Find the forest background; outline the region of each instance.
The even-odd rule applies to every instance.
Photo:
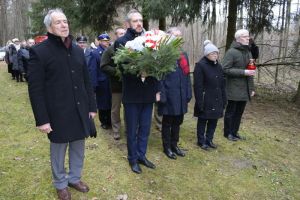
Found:
[[[260,49],[260,56],[257,62],[259,67],[256,79],[256,83],[266,89],[265,93],[274,92],[287,93],[286,97],[300,106],[300,55],[299,51],[300,39],[300,0],[199,0],[100,0],[96,1],[88,0],[0,0],[0,46],[4,46],[8,40],[14,38],[25,39],[46,33],[42,20],[45,14],[50,8],[60,7],[64,10],[70,22],[72,34],[76,36],[83,34],[88,36],[91,43],[97,35],[103,32],[109,32],[118,26],[124,26],[124,15],[132,8],[136,8],[141,11],[144,17],[144,28],[148,29],[157,28],[164,30],[171,26],[179,26],[183,31],[185,43],[184,48],[190,56],[191,69],[203,54],[203,41],[209,39],[220,48],[222,58],[226,49],[228,49],[233,39],[235,30],[242,28],[249,29],[251,35]]]

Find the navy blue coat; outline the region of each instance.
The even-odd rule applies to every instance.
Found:
[[[222,67],[219,63],[215,63],[211,61],[204,56],[196,65],[194,71],[194,93],[195,97],[194,116],[206,119],[217,119],[223,117],[223,111],[227,102],[225,90],[225,81],[223,73]]]
[[[185,75],[180,67],[176,67],[176,71],[171,73],[166,76],[164,80],[160,81],[161,100],[158,104],[158,114],[161,115],[181,115],[187,113],[188,109],[188,102],[191,100],[192,96],[191,82],[189,74]]]
[[[89,48],[87,48],[84,50],[84,54],[87,65],[89,64],[89,61],[91,57],[91,52],[92,54],[93,49]]]
[[[154,103],[156,100],[156,95],[154,95],[158,92],[158,88],[159,82],[153,77],[146,77],[145,81],[143,82],[142,83],[141,78],[136,76],[137,75],[126,74],[122,74],[122,96],[123,94],[122,101],[124,103]],[[115,50],[120,47],[125,45],[127,41],[130,41],[139,36],[142,33],[136,33],[134,29],[129,28],[125,34],[125,35],[121,37],[117,40],[115,42]]]
[[[96,92],[97,108],[101,110],[107,110],[111,109],[111,96],[110,83],[109,79],[105,73],[101,70],[100,65],[101,61],[101,57],[105,49],[105,48],[100,45],[99,46],[99,47],[91,52],[90,55],[91,55],[90,59],[88,63],[88,68],[92,84],[93,87],[95,92]]]

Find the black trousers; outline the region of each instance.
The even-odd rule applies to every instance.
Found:
[[[162,120],[162,136],[163,148],[166,149],[173,147],[176,147],[179,140],[179,136],[180,126],[182,124],[183,120],[183,115],[175,115],[177,116],[171,115],[163,115]]]
[[[241,121],[242,116],[245,109],[245,108],[247,101],[233,101],[229,100],[226,109],[224,119],[224,137],[228,137],[229,134],[231,134],[234,136],[238,134],[239,129]]]
[[[100,110],[99,108],[98,112],[99,120],[102,126],[103,125],[111,126],[111,112],[110,108],[109,110]]]
[[[197,134],[198,144],[204,144],[208,142],[212,142],[214,135],[218,120],[219,119],[205,119],[198,117],[197,124]]]
[[[21,81],[25,81],[23,79],[23,74],[18,70],[14,70],[12,71],[13,75],[11,76],[15,77],[15,78],[17,82]]]

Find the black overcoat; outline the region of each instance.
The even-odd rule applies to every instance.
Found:
[[[142,83],[141,77],[137,77],[136,75],[126,74],[122,74],[122,100],[123,104],[128,103],[154,103],[156,100],[156,95],[155,95],[158,91],[159,87],[159,83],[157,79],[153,77],[146,77],[145,81],[143,82]],[[136,33],[134,29],[128,28],[124,36],[121,37],[116,40],[114,45],[115,49],[116,50],[122,46],[126,46],[124,45],[129,41],[133,40],[137,37],[141,35],[141,33]]]
[[[195,97],[194,116],[206,119],[217,119],[223,116],[223,111],[225,107],[227,100],[225,90],[225,81],[223,73],[222,66],[217,62],[215,63],[204,57],[196,64],[194,71],[194,93]]]
[[[70,48],[66,48],[60,37],[48,33],[48,39],[30,49],[30,57],[28,67],[28,86],[30,99],[34,115],[36,122],[36,126],[40,126],[49,122],[53,130],[48,135],[49,141],[56,143],[65,143],[77,140],[83,139],[89,136],[89,112],[96,112],[96,106],[94,94],[91,85],[84,55],[83,50],[72,42]]]

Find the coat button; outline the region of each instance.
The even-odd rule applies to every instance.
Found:
[[[213,108],[212,110],[214,111],[216,109]]]
[[[75,71],[73,70],[70,71],[73,73],[75,73]]]
[[[78,105],[80,105],[80,102],[77,102]]]
[[[75,86],[74,85],[74,89],[77,89],[79,87]]]

